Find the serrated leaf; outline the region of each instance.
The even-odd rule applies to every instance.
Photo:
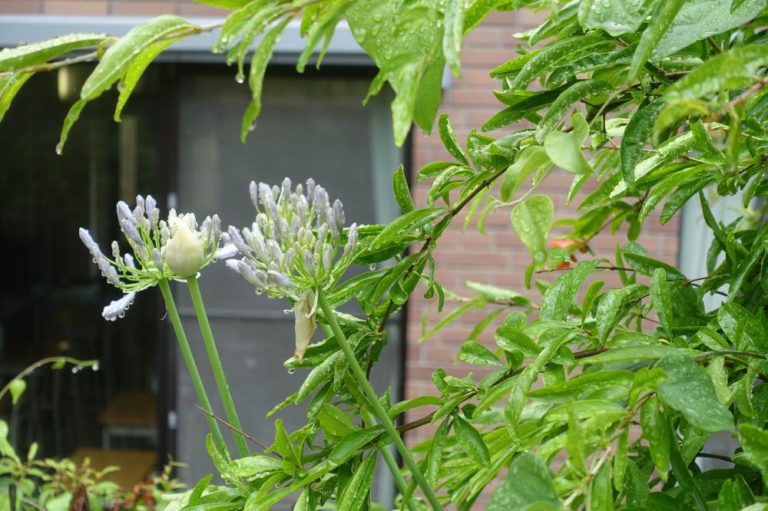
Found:
[[[554,207],[552,200],[548,196],[540,195],[535,195],[518,204],[511,212],[511,222],[518,236],[526,246],[536,264],[543,264],[547,256],[547,240],[553,219]]]
[[[668,380],[658,386],[658,394],[661,400],[665,405],[680,412],[691,425],[708,432],[729,431],[733,430],[734,421],[731,412],[718,400],[716,392],[708,373],[694,362],[690,357],[680,353],[676,353],[667,356],[658,362],[656,366],[666,372]]]

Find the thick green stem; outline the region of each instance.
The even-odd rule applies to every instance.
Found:
[[[410,470],[414,478],[432,507],[436,511],[442,511],[442,508],[433,490],[426,480],[412,455],[406,446],[384,408],[380,403],[378,396],[368,380],[366,375],[356,358],[347,340],[336,319],[335,313],[328,302],[322,290],[318,290],[318,302],[326,318],[332,329],[336,339],[346,358],[354,376],[367,398],[367,404],[393,442],[400,453],[406,465]]]
[[[393,477],[395,484],[405,500],[407,493],[407,484],[393,455],[388,446],[383,446],[379,449]],[[417,511],[416,504],[409,499],[406,503],[410,511]],[[375,419],[368,413],[364,413],[365,421],[372,424],[376,423]]]
[[[181,322],[169,284],[167,280],[160,280],[159,285],[166,307],[172,325],[183,357],[185,362],[201,407],[207,412],[205,415],[216,447],[222,452],[227,452],[225,443],[218,424],[212,415],[212,409],[198,369],[191,351],[190,346]]]
[[[187,279],[189,291],[202,336],[204,345],[212,368],[218,391],[224,407],[227,419],[235,429],[242,431],[242,427],[236,409],[219,355],[205,309],[196,275]],[[233,431],[233,436],[240,457],[248,457],[250,453],[244,436]]]

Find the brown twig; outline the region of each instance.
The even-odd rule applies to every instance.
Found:
[[[217,415],[212,412],[209,412],[200,406],[199,404],[195,403],[195,407],[201,411],[208,415],[228,428],[234,432],[239,434],[248,440],[254,443],[266,451],[270,448],[249,434],[236,427],[223,418]],[[280,457],[276,455],[276,453],[275,456]]]

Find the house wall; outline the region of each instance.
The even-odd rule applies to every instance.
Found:
[[[459,139],[464,140],[471,129],[478,127],[501,108],[490,90],[499,85],[487,76],[491,68],[513,57],[517,41],[514,34],[536,25],[537,16],[527,12],[517,13],[495,13],[480,27],[467,37],[464,44],[462,73],[460,78],[452,78],[443,98],[441,111],[449,115]],[[508,210],[502,210],[489,216],[486,223],[488,234],[480,234],[473,227],[462,233],[463,214],[443,235],[435,254],[438,264],[437,277],[447,288],[459,293],[468,293],[464,281],[473,280],[524,291],[523,272],[529,261],[529,255],[512,230]],[[417,343],[422,331],[422,317],[431,325],[439,319],[435,303],[424,299],[418,292],[410,303],[408,314],[406,373],[406,397],[435,392],[430,377],[435,368],[443,367],[453,374],[464,375],[471,369],[453,361],[458,349],[482,314],[471,314],[451,325],[426,342]],[[0,13],[28,13],[106,16],[144,16],[168,13],[191,16],[222,15],[222,11],[188,1],[133,0],[1,0]],[[679,225],[677,218],[662,227],[652,216],[640,239],[652,256],[675,263],[678,255]],[[414,172],[427,162],[449,158],[444,151],[436,134],[427,135],[415,130],[412,140],[412,168]],[[553,197],[557,206],[557,218],[564,218],[573,213],[573,208],[566,207],[563,202],[570,185],[570,176],[562,172],[550,177],[539,190]],[[627,238],[620,233],[615,238],[606,233],[599,236],[590,244],[597,254],[610,258],[617,243],[624,243]],[[423,204],[430,183],[418,183],[413,187],[417,202]],[[423,428],[410,433],[412,442],[421,439],[427,432]],[[426,410],[412,410],[408,416],[409,420],[422,416]],[[493,344],[491,332],[480,338],[482,342]],[[447,310],[456,306],[449,302]],[[604,275],[609,280],[616,277]]]

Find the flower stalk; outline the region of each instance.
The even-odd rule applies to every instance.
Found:
[[[367,376],[357,360],[348,341],[336,319],[335,313],[322,290],[317,290],[318,303],[332,330],[338,343],[348,362],[354,377],[367,398],[367,404],[380,424],[391,439],[402,457],[406,465],[410,470],[414,479],[421,489],[433,510],[442,511],[442,507],[436,495],[424,476],[415,460],[403,441],[383,406],[380,404],[378,396],[368,380]]]
[[[195,361],[187,338],[169,285],[168,280],[163,279],[158,282],[166,307],[175,334],[183,357],[192,381],[196,393],[201,406],[206,413],[206,418],[215,444],[220,452],[227,452],[226,446],[218,424],[214,418],[210,402]]]
[[[227,419],[237,431],[242,431],[241,425],[216,345],[204,305],[196,274],[186,280],[204,344],[213,373],[220,397],[224,407]],[[240,457],[246,457],[250,454],[245,437],[233,431],[233,436],[238,453]]]

